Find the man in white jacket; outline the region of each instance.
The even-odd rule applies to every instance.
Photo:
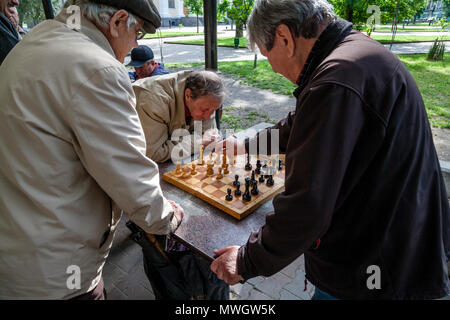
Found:
[[[135,107],[135,97],[126,69],[122,64],[125,56],[137,43],[137,39],[159,27],[161,19],[151,0],[122,1],[118,0],[69,0],[58,16],[37,26],[11,52],[0,67],[0,299],[65,299],[77,297],[102,298],[102,269],[112,244],[115,229],[123,211],[146,232],[154,234],[167,234],[175,230],[184,215],[181,207],[163,196],[159,183],[160,179],[157,165],[145,155],[146,145],[144,135]]]

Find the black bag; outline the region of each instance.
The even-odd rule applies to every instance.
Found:
[[[132,232],[131,238],[142,247],[143,253],[144,269],[152,287],[157,300],[229,300],[229,286],[222,280],[218,279],[216,275],[210,270],[210,263],[205,259],[190,251],[178,251],[170,252],[163,250],[166,246],[166,236],[147,234],[133,222],[129,221],[125,224]]]

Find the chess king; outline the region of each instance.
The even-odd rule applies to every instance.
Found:
[[[156,162],[164,162],[170,159],[177,161],[174,157],[184,158],[194,153],[196,147],[200,144],[206,147],[219,136],[214,116],[215,112],[220,106],[225,96],[224,86],[219,76],[211,71],[181,71],[181,72],[138,80],[132,85],[138,102],[136,107],[144,132],[147,144],[146,155]]]

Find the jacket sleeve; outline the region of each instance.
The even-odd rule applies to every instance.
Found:
[[[147,146],[146,153],[148,157],[157,162],[164,162],[170,159],[173,148],[177,143],[171,140],[169,130],[170,116],[168,107],[170,103],[174,103],[169,96],[162,92],[157,95],[151,93],[145,90],[139,90],[137,94],[137,110],[145,135]]]
[[[67,120],[73,131],[73,144],[81,162],[86,170],[116,204],[127,213],[128,217],[148,233],[159,234],[168,234],[171,230],[170,220],[173,216],[173,211],[170,204],[163,195],[159,182],[159,173],[157,164],[145,156],[145,138],[135,108],[135,98],[127,72],[123,68],[115,67],[108,67],[98,72],[81,86],[73,96],[71,103],[66,109],[69,116]]]
[[[286,170],[285,191],[277,196],[273,202],[275,212],[267,216],[265,225],[257,232],[251,234],[246,244],[239,249],[238,260],[238,272],[246,279],[259,275],[267,276],[279,271],[315,244],[327,231],[330,225],[342,181],[359,135],[364,123],[363,101],[352,91],[342,86],[331,84],[324,84],[310,89],[304,99],[297,104],[297,114],[293,122],[286,160]]]

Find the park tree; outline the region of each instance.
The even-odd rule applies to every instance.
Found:
[[[236,28],[236,32],[235,37],[238,38],[243,37],[243,28],[246,24],[249,17],[251,13],[253,8],[254,0],[225,0],[218,4],[218,16],[222,19],[226,17],[230,19],[235,22]]]
[[[45,15],[43,5],[41,0],[20,0],[20,3],[18,7],[17,6],[20,20],[19,22],[21,26],[24,21],[31,24],[35,25],[45,20]],[[61,0],[52,0],[52,4],[55,15],[58,13],[61,7]]]
[[[203,13],[203,0],[185,0],[184,3],[184,7],[188,9],[188,13],[196,14],[197,20],[197,33],[199,33],[199,15],[202,15]]]
[[[397,4],[398,6],[398,16],[397,20],[401,21],[405,19],[409,19],[419,15],[425,8],[428,0],[347,0],[328,0],[334,7],[337,15],[355,24],[365,24],[369,18],[373,15],[373,11],[366,12],[369,7],[374,5],[380,8],[380,14],[381,23],[388,23],[394,21],[397,13]]]
[[[445,17],[449,17],[450,15],[450,0],[445,0],[443,1],[443,5],[444,13]]]

